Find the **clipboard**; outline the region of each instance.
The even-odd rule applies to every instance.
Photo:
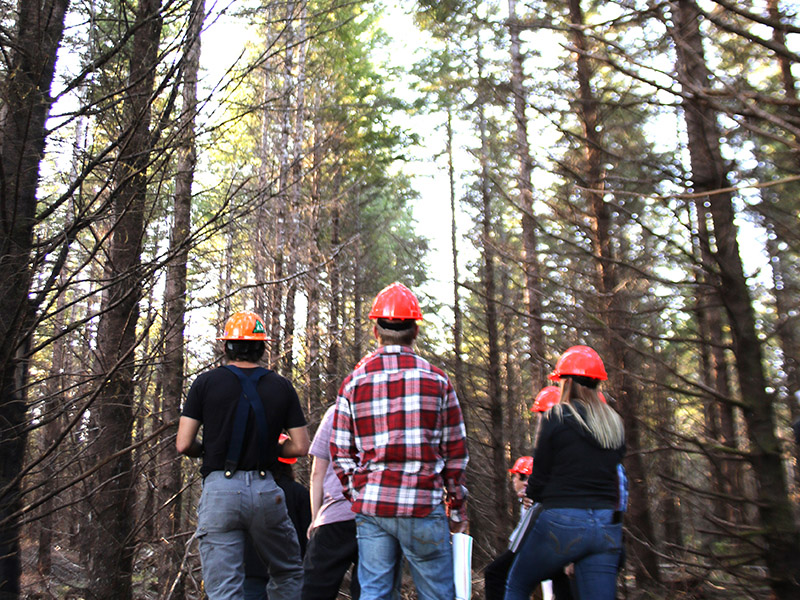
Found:
[[[471,596],[471,563],[473,539],[468,534],[460,533],[453,533],[451,538],[452,544],[455,592],[455,600],[470,600]]]

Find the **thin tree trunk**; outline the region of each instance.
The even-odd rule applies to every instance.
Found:
[[[116,220],[110,241],[108,272],[110,280],[98,329],[98,375],[103,384],[93,411],[93,419],[98,429],[92,448],[97,461],[104,464],[96,474],[97,490],[91,500],[95,538],[89,562],[89,587],[94,598],[131,600],[134,545],[132,519],[136,505],[132,453],[123,451],[131,445],[134,416],[136,327],[139,315],[138,304],[142,294],[141,252],[144,233],[148,166],[150,158],[150,99],[153,91],[161,30],[160,0],[142,0],[138,7],[132,50],[127,93],[124,103],[124,136],[113,197]],[[120,452],[119,458],[108,459]]]
[[[61,336],[53,344],[51,361],[47,381],[43,417],[46,421],[39,443],[42,456],[52,444],[56,443],[63,421],[61,417],[65,404],[65,377],[67,360],[66,355],[67,339]],[[52,512],[53,501],[46,501],[41,507],[42,516],[38,523],[39,532],[37,554],[37,569],[41,575],[48,576],[51,570],[54,520]],[[57,488],[60,474],[54,463],[55,457],[42,464],[42,493],[46,494]],[[56,300],[56,314],[53,324],[53,332],[57,333],[63,330],[66,320],[66,301],[62,292]]]
[[[332,261],[328,267],[328,277],[330,282],[329,315],[328,335],[329,345],[326,367],[326,385],[325,394],[326,402],[333,402],[337,396],[339,383],[341,323],[342,317],[341,310],[342,287],[338,261]],[[333,178],[333,185],[332,196],[334,204],[331,210],[330,218],[331,236],[331,246],[335,251],[340,243],[340,220],[339,197],[341,185],[341,173],[337,171]]]
[[[794,423],[800,416],[800,326],[797,316],[792,316],[800,290],[800,286],[791,273],[784,256],[778,247],[780,237],[776,234],[767,236],[767,248],[773,274],[773,291],[778,322],[776,330],[781,349],[785,391],[784,402],[790,416],[790,422]],[[789,445],[789,454],[795,457],[792,466],[795,491],[800,490],[800,445],[796,444],[791,431],[787,431],[790,438]],[[796,514],[800,510],[800,506],[795,505]]]
[[[531,375],[533,388],[536,392],[546,384],[546,364],[544,335],[542,330],[541,283],[541,272],[537,251],[538,242],[533,210],[532,165],[527,129],[528,121],[526,114],[527,96],[524,85],[523,56],[521,51],[520,26],[516,12],[516,0],[508,0],[509,16],[508,25],[511,41],[511,87],[514,103],[516,153],[519,166],[517,177],[517,185],[522,216],[522,232],[524,257],[523,268],[525,275],[525,297],[528,314],[527,319]]]
[[[295,117],[292,138],[292,159],[290,171],[288,227],[290,247],[297,250],[288,252],[287,263],[287,274],[292,275],[296,272],[298,263],[298,250],[304,246],[300,231],[302,183],[303,147],[306,117],[305,102],[305,89],[306,83],[305,68],[307,50],[306,29],[307,5],[304,1],[299,8],[297,31],[298,55],[295,70],[296,90],[294,107]],[[290,378],[294,367],[294,340],[296,295],[298,291],[297,280],[292,280],[288,285],[284,318],[285,328],[283,343],[283,369],[286,376]]]
[[[642,455],[642,434],[638,412],[641,405],[640,394],[631,377],[625,375],[625,371],[634,371],[633,355],[621,333],[630,329],[621,319],[629,312],[618,286],[618,276],[615,266],[614,248],[610,232],[611,218],[610,208],[604,201],[603,142],[599,124],[600,106],[591,86],[592,70],[587,57],[588,43],[583,31],[584,19],[580,0],[569,0],[569,8],[573,43],[578,50],[576,57],[577,76],[580,95],[576,110],[584,131],[584,188],[593,191],[587,192],[593,221],[592,233],[601,308],[606,325],[606,341],[609,352],[609,361],[614,367],[611,376],[612,387],[619,395],[620,411],[625,427],[627,452],[625,463],[629,478],[630,506],[626,522],[632,533],[631,539],[637,584],[644,589],[662,580],[656,552],[656,540],[649,500],[646,469]]]
[[[286,40],[283,67],[283,85],[281,127],[280,140],[278,145],[279,157],[279,175],[277,201],[277,212],[275,216],[275,242],[273,252],[273,283],[269,286],[270,334],[272,341],[272,360],[276,366],[281,359],[282,343],[286,337],[281,330],[281,315],[284,309],[284,295],[285,285],[282,280],[287,272],[286,256],[289,230],[288,221],[292,216],[290,212],[291,158],[290,154],[292,135],[292,102],[294,83],[295,2],[290,0],[286,4],[285,27],[283,31]]]
[[[679,77],[684,91],[683,106],[687,130],[694,192],[713,192],[707,198],[712,219],[715,244],[713,253],[720,278],[720,298],[729,316],[735,361],[750,446],[749,458],[757,481],[757,505],[763,533],[765,562],[769,571],[769,584],[776,598],[784,600],[800,597],[800,531],[794,519],[779,442],[775,434],[774,406],[767,387],[761,342],[758,338],[752,301],[743,269],[734,219],[735,215],[731,193],[718,191],[729,187],[728,174],[720,149],[720,136],[715,112],[701,99],[710,81],[699,26],[699,11],[693,0],[670,2],[674,22],[672,33],[677,52]]]
[[[462,351],[463,322],[460,299],[459,286],[458,248],[456,215],[457,211],[455,185],[455,175],[453,151],[453,139],[452,106],[448,104],[447,109],[446,132],[446,150],[448,161],[448,173],[451,219],[451,243],[453,286],[453,313],[454,367],[454,386],[459,398],[464,402],[464,363]]]
[[[778,248],[780,241],[786,239],[786,233],[796,233],[795,224],[790,222],[782,227],[773,219],[769,219],[769,225],[776,238],[767,237],[768,251],[772,259],[775,287],[776,308],[780,322],[777,330],[783,352],[783,369],[786,379],[787,400],[792,420],[800,419],[800,332],[797,318],[791,318],[792,307],[796,305],[797,292],[800,283],[793,279],[783,254]],[[783,55],[778,55],[787,108],[792,114],[794,122],[800,122],[800,103],[798,99],[797,83],[792,71],[792,63]],[[770,17],[774,22],[780,22],[785,18],[781,13],[778,0],[769,0],[768,5]],[[785,48],[786,38],[784,29],[776,28],[773,32],[773,40]],[[800,446],[795,445],[796,466],[795,476],[800,488]],[[796,162],[800,165],[800,156]]]
[[[487,333],[488,353],[487,393],[489,406],[490,444],[492,459],[492,484],[494,488],[494,519],[497,524],[506,522],[509,511],[507,484],[507,469],[505,449],[504,411],[502,390],[496,291],[495,263],[496,259],[492,231],[492,220],[489,163],[489,141],[488,126],[483,102],[479,102],[478,112],[480,141],[481,145],[480,158],[481,229],[482,233],[481,253],[482,257],[481,284],[485,307],[485,324]],[[507,544],[506,532],[496,526],[494,543],[495,551],[501,551]],[[483,60],[479,50],[479,81],[483,74]]]
[[[731,391],[724,342],[722,334],[724,320],[717,290],[719,285],[713,281],[713,257],[710,252],[710,238],[708,228],[706,211],[703,198],[694,202],[697,216],[698,260],[700,271],[697,275],[698,285],[696,313],[698,317],[703,363],[703,378],[708,388],[716,390],[719,398],[731,398]],[[705,399],[706,432],[708,437],[734,450],[738,447],[733,409],[729,402],[713,397]],[[711,455],[712,463],[712,488],[730,497],[736,496],[745,497],[740,488],[741,478],[737,464],[722,453],[714,451]],[[715,501],[714,514],[723,521],[734,521],[736,516],[733,504],[725,501],[720,497]]]
[[[6,47],[8,62],[4,71],[6,78],[1,87],[0,118],[0,278],[3,288],[0,301],[0,399],[0,598],[16,598],[20,591],[19,524],[15,515],[20,505],[21,483],[18,476],[24,462],[27,403],[24,391],[27,378],[27,359],[25,355],[32,312],[28,299],[32,276],[29,260],[32,248],[37,200],[39,170],[45,147],[46,122],[52,103],[51,90],[57,53],[62,37],[68,0],[42,0],[38,2],[19,2],[15,41]]]
[[[166,309],[164,344],[164,360],[162,372],[163,408],[161,419],[163,423],[177,423],[180,413],[184,376],[186,293],[187,286],[188,240],[191,228],[192,187],[196,164],[195,117],[198,109],[197,90],[201,45],[200,35],[205,17],[205,0],[193,0],[189,16],[182,87],[181,139],[179,143],[170,250],[173,257],[167,268],[164,305]],[[164,556],[159,568],[159,581],[168,582],[177,577],[185,546],[177,536],[181,530],[182,498],[180,494],[182,483],[181,465],[174,443],[164,443],[157,464],[161,465],[157,497],[159,510],[159,537],[166,545]],[[182,594],[181,577],[174,592],[179,598]]]
[[[320,319],[321,285],[317,273],[312,273],[308,278],[306,286],[308,301],[306,324],[306,362],[307,416],[316,415],[315,409],[321,408],[322,397],[320,356]],[[322,255],[320,248],[322,247],[320,220],[321,204],[321,184],[322,162],[323,156],[321,138],[321,123],[315,119],[313,154],[313,174],[311,188],[311,219],[310,262],[318,264]]]

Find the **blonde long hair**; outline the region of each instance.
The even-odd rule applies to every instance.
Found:
[[[566,407],[579,424],[605,449],[616,449],[621,447],[625,440],[624,429],[621,417],[617,412],[600,399],[597,390],[580,384],[568,377],[561,379],[561,397],[559,402],[550,409],[559,419],[563,419],[563,412]],[[583,418],[572,403],[578,401],[586,411]]]

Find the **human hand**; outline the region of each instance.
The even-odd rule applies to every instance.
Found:
[[[449,527],[451,533],[468,533],[469,529],[469,520],[457,521],[449,520]]]

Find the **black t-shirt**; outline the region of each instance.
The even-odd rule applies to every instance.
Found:
[[[577,422],[568,409],[564,407],[562,420],[551,412],[545,413],[534,454],[533,471],[529,479],[526,494],[547,508],[581,508],[616,509],[618,501],[618,489],[617,466],[624,456],[625,446],[615,449],[605,449]]]
[[[203,461],[201,473],[204,478],[212,471],[224,470],[236,409],[241,393],[241,386],[236,375],[227,369],[222,367],[200,374],[192,384],[181,415],[203,422]],[[271,470],[277,461],[279,435],[283,430],[304,426],[306,422],[297,395],[290,381],[270,370],[258,380],[257,389],[265,410],[268,432],[267,465],[259,465],[257,430],[251,409],[243,445],[237,468],[241,470],[255,470],[261,467]],[[241,369],[249,376],[255,369]]]

